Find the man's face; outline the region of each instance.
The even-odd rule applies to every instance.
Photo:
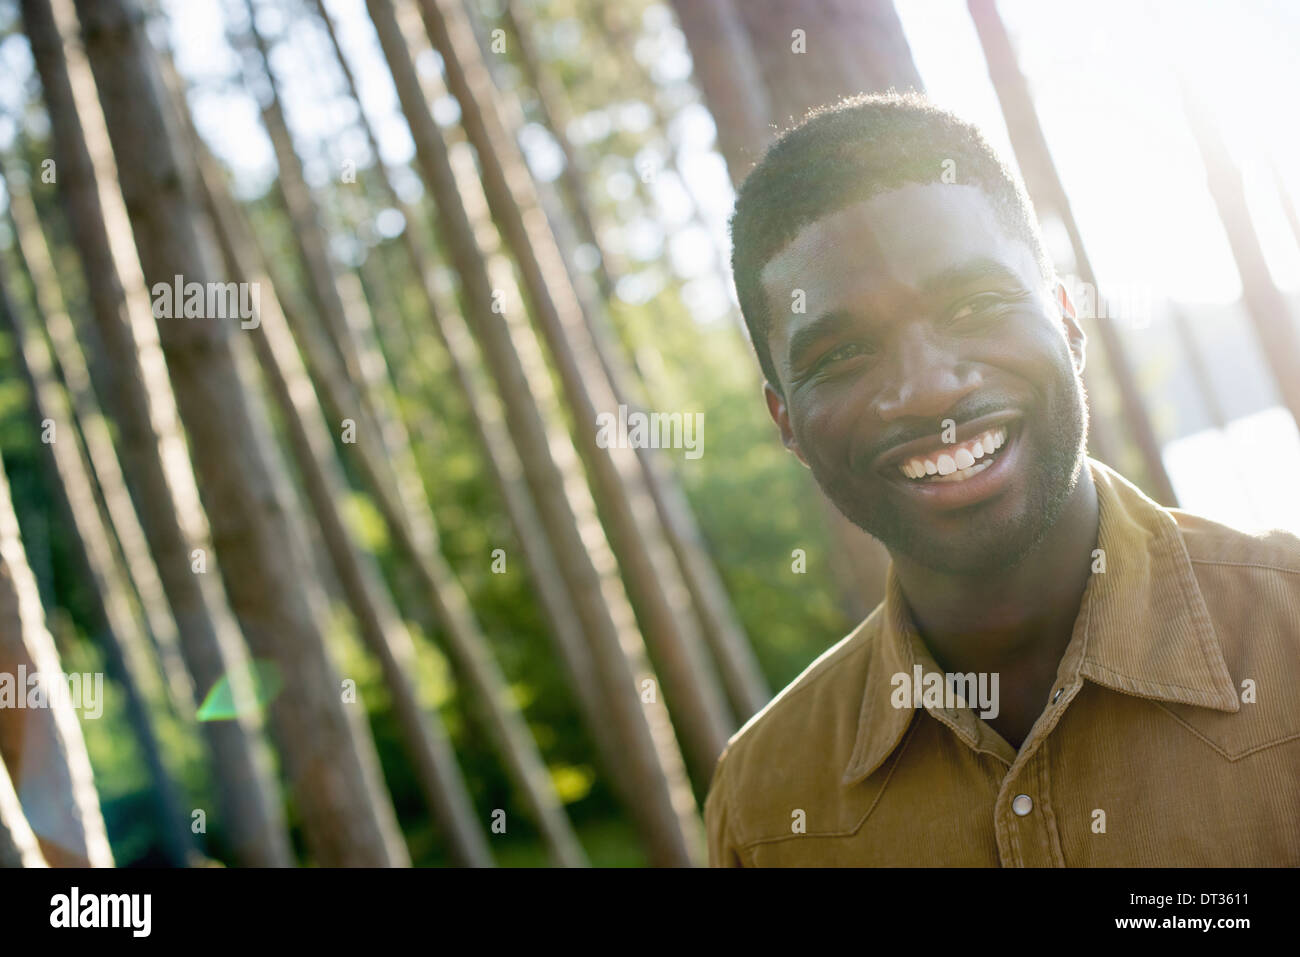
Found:
[[[1086,415],[1081,379],[1085,336],[1072,318],[1062,318],[1027,243],[1006,233],[984,192],[973,186],[909,184],[840,210],[805,227],[764,269],[761,279],[772,319],[769,344],[784,396],[768,387],[768,405],[787,446],[808,465],[825,493],[850,520],[883,542],[889,550],[935,570],[966,574],[1013,564],[1043,538],[1060,514],[1084,463]]]

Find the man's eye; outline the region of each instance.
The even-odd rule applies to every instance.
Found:
[[[826,353],[818,363],[818,367],[822,368],[839,361],[870,352],[869,347],[859,341],[842,345]]]
[[[967,300],[950,315],[948,320],[949,324],[961,322],[966,320],[984,318],[988,316],[995,308],[1003,303],[1003,298],[999,295],[990,293],[977,296]]]

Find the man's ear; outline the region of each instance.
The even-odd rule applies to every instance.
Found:
[[[1075,307],[1064,284],[1058,281],[1056,287],[1056,301],[1060,311],[1076,372],[1082,375],[1086,362],[1086,349],[1087,337],[1077,317]]]
[[[790,424],[788,411],[784,397],[766,380],[763,385],[764,395],[770,415],[780,431],[782,441],[786,448],[796,456],[806,467],[808,464],[799,447]]]

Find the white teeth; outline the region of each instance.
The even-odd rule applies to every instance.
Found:
[[[899,470],[910,479],[920,479],[937,476],[936,481],[961,481],[981,471],[991,463],[991,456],[1005,444],[1007,436],[1006,428],[995,428],[984,433],[932,458],[912,458],[898,465]]]
[[[979,463],[973,467],[956,472],[950,475],[938,478],[933,481],[937,482],[958,482],[963,481],[975,475],[989,467],[993,463],[990,461],[985,461]]]

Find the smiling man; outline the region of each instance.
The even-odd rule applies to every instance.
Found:
[[[732,866],[1021,866],[1300,865],[1300,540],[1280,532],[1254,536],[1155,503],[1086,452],[1085,335],[1045,253],[1026,193],[975,128],[916,96],[857,97],[813,114],[774,144],[740,189],[732,224],[736,289],[766,381],[766,402],[782,438],[844,515],[884,544],[892,557],[884,601],[854,632],[826,652],[732,738],[718,765],[706,804],[711,863]]]

